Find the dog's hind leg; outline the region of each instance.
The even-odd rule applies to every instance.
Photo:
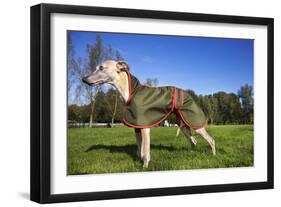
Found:
[[[143,128],[145,129],[141,129],[142,144],[141,147],[141,157],[143,161],[143,167],[146,168],[147,168],[150,160],[150,128]]]
[[[135,132],[137,147],[137,157],[141,159],[142,157],[141,151],[142,145],[142,140],[141,129],[135,128]]]
[[[187,126],[181,121],[180,124],[180,128],[183,133],[188,139],[193,147],[195,147],[197,143],[196,139],[192,136],[191,132],[189,127]]]
[[[213,155],[215,156],[216,154],[215,140],[208,134],[205,128],[202,128],[194,130],[201,135],[209,144],[212,150]]]

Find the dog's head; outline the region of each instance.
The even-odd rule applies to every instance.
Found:
[[[89,75],[82,78],[82,81],[87,84],[90,85],[96,84],[111,83],[115,80],[118,80],[120,75],[120,73],[124,72],[129,71],[129,67],[127,63],[123,61],[107,60],[101,64],[97,66],[95,71]]]

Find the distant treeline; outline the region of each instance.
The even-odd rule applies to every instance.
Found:
[[[197,95],[193,90],[186,90],[192,96],[195,101],[203,110],[206,115],[209,119],[209,124],[249,124],[253,123],[253,91],[252,86],[246,84],[239,89],[237,94],[234,93],[218,92],[211,95]],[[93,118],[93,122],[101,122],[105,123],[112,122],[121,122],[122,118],[123,110],[123,103],[119,95],[114,89],[110,89],[106,92],[101,90],[96,93]],[[89,122],[90,117],[89,115],[92,109],[92,104],[78,106],[80,105],[73,104],[68,106],[68,120],[80,122]],[[175,123],[175,116],[171,115],[167,120],[171,123]]]

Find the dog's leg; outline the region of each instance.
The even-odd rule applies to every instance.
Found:
[[[143,167],[146,168],[147,168],[150,160],[150,128],[143,128],[145,129],[141,129],[142,143],[141,150],[141,154],[143,162]]]
[[[196,130],[195,131],[201,135],[209,144],[211,146],[213,155],[215,156],[216,154],[215,140],[208,134],[205,128],[201,128]]]
[[[180,124],[180,128],[185,136],[187,137],[193,147],[195,147],[197,143],[196,139],[192,136],[191,132],[189,127],[187,127],[181,120]]]
[[[135,133],[137,145],[138,150],[137,148],[137,154],[138,158],[140,158],[141,160],[142,156],[141,152],[142,144],[142,139],[141,130],[137,128],[135,128]]]

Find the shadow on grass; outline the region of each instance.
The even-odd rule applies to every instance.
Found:
[[[126,153],[132,157],[132,158],[136,158],[137,148],[137,146],[132,144],[117,146],[119,145],[109,145],[99,144],[97,145],[93,145],[86,150],[85,152],[88,152],[96,150],[109,150],[109,152],[114,153]],[[156,145],[155,144],[151,144],[150,146],[151,150],[157,149],[158,150],[174,151],[183,150],[189,150],[186,148],[179,148],[172,146],[165,146],[160,144]]]

